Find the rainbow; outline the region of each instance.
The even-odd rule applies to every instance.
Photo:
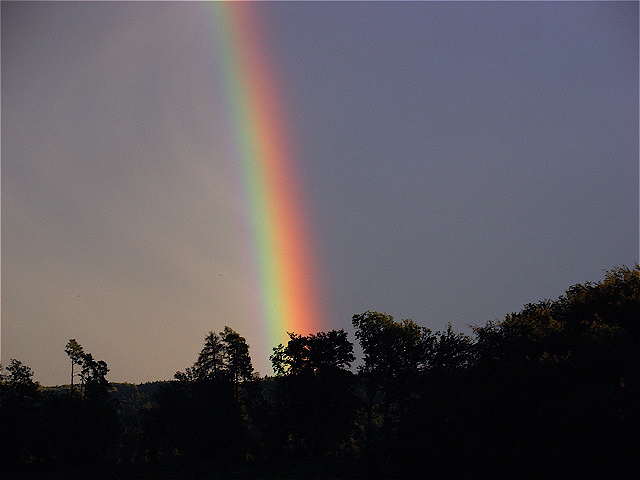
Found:
[[[214,26],[229,111],[231,119],[237,159],[240,167],[245,199],[248,199],[253,258],[261,291],[260,308],[267,336],[272,346],[287,341],[287,331],[305,335],[320,330],[320,306],[317,296],[316,271],[313,258],[308,223],[303,212],[303,201],[281,92],[274,59],[266,48],[265,38],[251,2],[215,2],[209,6],[214,19]]]

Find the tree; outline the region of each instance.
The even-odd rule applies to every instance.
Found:
[[[210,331],[205,338],[205,342],[197,360],[191,368],[187,368],[184,372],[177,372],[174,378],[184,381],[193,381],[199,379],[218,379],[227,378],[231,380],[235,388],[243,381],[252,380],[253,369],[248,346],[245,338],[226,325],[224,329],[219,335]]]
[[[5,369],[10,373],[7,375],[3,375],[0,377],[2,381],[14,388],[22,390],[22,389],[26,389],[30,390],[37,389],[37,385],[32,381],[33,373],[32,369],[18,360],[12,358],[9,365]]]
[[[0,463],[4,470],[10,470],[25,462],[37,452],[37,445],[42,433],[37,411],[40,394],[37,383],[32,380],[33,373],[31,368],[16,359],[11,359],[9,364],[6,368],[9,374],[3,374],[0,365],[0,432]]]
[[[220,334],[223,345],[222,362],[231,377],[234,387],[234,391],[237,393],[240,382],[252,380],[253,368],[246,339],[226,325],[224,329]]]
[[[81,366],[84,353],[82,346],[79,345],[75,339],[70,339],[67,344],[65,348],[65,352],[69,357],[71,361],[70,394],[73,395],[74,393],[74,366],[77,365]]]
[[[82,354],[82,367],[81,376],[84,386],[84,396],[93,399],[105,399],[108,395],[109,382],[106,380],[106,376],[109,370],[105,361],[95,361],[90,353]]]
[[[473,342],[470,337],[462,333],[458,333],[454,332],[451,324],[448,324],[446,331],[437,333],[434,338],[435,339],[428,363],[430,368],[434,369],[449,370],[454,370],[464,368],[470,365],[473,360]]]
[[[81,396],[95,397],[99,396],[104,397],[108,396],[108,390],[109,382],[105,379],[109,370],[107,364],[103,360],[95,361],[91,353],[85,353],[83,347],[74,339],[70,339],[65,347],[65,352],[71,360],[71,381],[70,394],[74,395],[74,366],[77,365],[81,367],[81,371],[77,374],[80,378],[82,386],[81,391]]]
[[[348,339],[345,330],[335,330],[328,332],[320,332],[314,335],[303,336],[289,333],[290,339],[286,347],[281,344],[274,348],[274,354],[270,357],[275,372],[292,375],[329,373],[346,369],[355,359],[353,352],[353,345]]]
[[[391,315],[377,312],[367,311],[361,314],[353,316],[352,321],[364,355],[364,362],[359,368],[359,374],[364,384],[366,413],[365,430],[366,453],[371,456],[374,437],[374,420],[377,415],[382,416],[381,435],[382,450],[386,452],[391,441],[391,420],[400,421],[405,405],[404,400],[408,398],[421,370],[427,366],[434,347],[435,339],[430,330],[420,326],[408,319],[398,322],[394,321]]]
[[[224,346],[219,336],[213,332],[209,332],[205,339],[204,345],[193,367],[193,372],[196,378],[201,379],[210,378],[208,379],[218,378],[222,373],[224,369],[223,362],[223,356]]]
[[[353,346],[342,329],[305,336],[289,333],[290,339],[286,346],[280,345],[274,348],[274,353],[271,357],[274,370],[277,374],[276,394],[279,411],[277,429],[283,434],[279,438],[285,448],[290,448],[313,457],[320,454],[339,454],[353,431],[358,399],[353,392],[354,376],[348,369],[355,358],[353,354]]]
[[[164,439],[162,443],[169,446],[170,456],[177,450],[195,469],[199,463],[224,465],[244,457],[246,450],[246,440],[248,429],[248,421],[245,411],[242,384],[252,378],[253,369],[246,339],[227,326],[219,335],[210,331],[205,338],[204,344],[195,363],[183,372],[176,372],[174,381],[160,389],[156,395],[157,407],[150,417],[154,420],[148,424],[163,435]]]
[[[353,316],[352,323],[356,330],[356,337],[359,341],[364,353],[364,363],[360,369],[363,374],[383,378],[398,378],[417,371],[426,366],[433,346],[434,339],[429,329],[419,326],[409,318],[399,322],[394,321],[393,316],[377,312],[367,311],[362,314]]]

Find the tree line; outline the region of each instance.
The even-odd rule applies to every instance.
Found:
[[[557,299],[528,304],[502,321],[475,327],[470,335],[448,329],[436,333],[408,319],[398,321],[388,314],[368,311],[353,316],[352,323],[363,356],[357,369],[351,368],[355,361],[354,346],[343,329],[304,335],[291,332],[287,343],[276,346],[270,358],[275,376],[260,378],[254,372],[246,339],[229,327],[208,334],[195,364],[175,374],[173,380],[152,385],[110,385],[106,379],[107,363],[95,360],[72,338],[65,348],[70,360],[71,380],[68,388],[46,389],[34,383],[31,369],[13,358],[0,379],[1,462],[5,471],[20,472],[61,472],[59,479],[79,471],[86,477],[161,478],[443,478],[460,479],[511,478],[628,478],[640,467],[640,267],[611,269],[601,282],[574,285]]]

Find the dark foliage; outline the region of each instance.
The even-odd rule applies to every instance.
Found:
[[[271,358],[276,372],[275,409],[273,430],[278,429],[278,435],[274,435],[272,442],[280,447],[281,451],[290,451],[299,455],[315,458],[319,455],[328,455],[339,456],[344,452],[353,431],[357,405],[357,398],[354,392],[354,375],[347,369],[355,358],[353,354],[353,346],[343,330],[326,332],[321,332],[314,335],[302,336],[289,333],[290,339],[286,347],[281,345],[275,348]]]
[[[105,378],[108,368],[104,361],[94,361],[90,354],[82,354],[84,388],[79,396],[71,389],[42,389],[31,380],[31,370],[14,359],[8,369],[10,374],[2,377],[1,387],[0,420],[2,427],[2,464],[4,470],[17,474],[24,466],[45,464],[81,470],[87,475],[99,472],[116,461],[115,451],[119,432],[116,410],[118,404],[108,395],[108,383]]]
[[[227,326],[220,335],[210,332],[194,366],[177,373],[174,381],[140,385],[107,383],[107,363],[95,360],[73,340],[65,348],[71,359],[71,386],[43,388],[33,382],[30,368],[13,359],[0,378],[0,463],[12,478],[203,478],[304,479],[411,478],[453,479],[632,478],[640,466],[640,267],[615,269],[607,273],[603,282],[574,285],[560,298],[526,305],[520,312],[508,314],[502,322],[475,327],[471,337],[451,329],[434,333],[410,320],[394,321],[390,315],[368,311],[351,319],[364,356],[357,374],[352,373],[353,346],[342,329],[303,336],[290,332],[288,344],[276,346],[271,357],[276,377],[255,378],[246,340]]]

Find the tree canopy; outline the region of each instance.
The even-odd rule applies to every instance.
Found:
[[[351,368],[357,359],[345,329],[302,335],[290,331],[287,343],[275,346],[270,358],[276,376],[259,377],[254,373],[247,340],[227,325],[220,333],[209,332],[193,365],[175,374],[175,380],[151,385],[111,385],[107,379],[108,367],[71,338],[64,349],[71,362],[71,387],[45,388],[34,382],[31,368],[14,358],[0,374],[0,463],[12,478],[68,478],[184,478],[375,478],[380,479],[429,478],[448,479],[631,478],[640,467],[640,280],[640,267],[611,269],[600,282],[574,285],[556,300],[544,299],[508,314],[500,321],[474,327],[471,335],[455,331],[451,325],[436,333],[410,319],[396,321],[391,315],[370,310],[352,316],[352,325],[362,356],[357,368]],[[80,380],[80,389],[73,388],[75,378]]]

